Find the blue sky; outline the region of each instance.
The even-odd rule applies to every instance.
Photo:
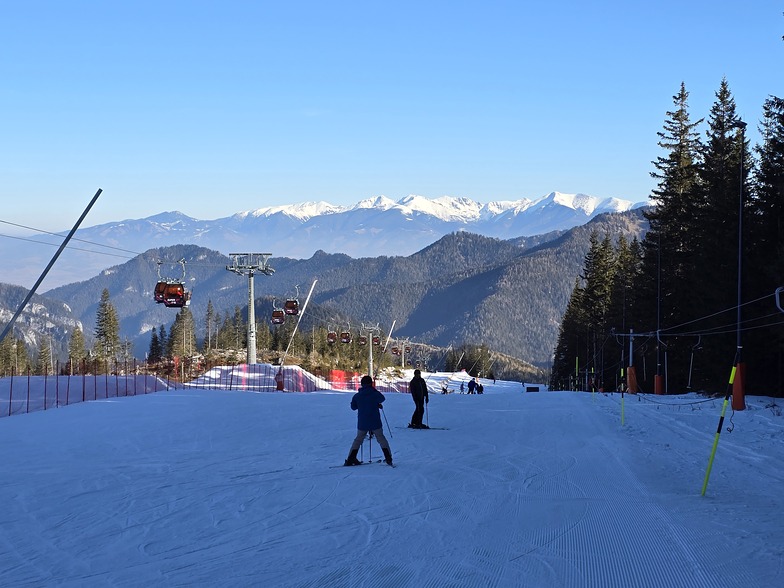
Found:
[[[396,200],[409,194],[465,196],[481,202],[540,197],[554,190],[642,201],[654,186],[651,161],[661,154],[656,139],[682,80],[687,84],[693,119],[707,116],[722,78],[726,76],[741,116],[755,127],[767,95],[784,96],[784,79],[772,64],[784,63],[784,3],[777,0],[717,4],[713,1],[633,3],[619,1],[320,2],[206,1],[62,2],[32,0],[5,5],[0,27],[0,109],[4,113],[0,157],[2,220],[53,230],[69,229],[99,186],[105,191],[84,223],[88,225],[175,210],[205,220],[265,206],[319,200],[345,205],[382,194]]]

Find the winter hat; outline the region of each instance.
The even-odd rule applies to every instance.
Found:
[[[373,379],[368,375],[361,377],[361,386],[364,387],[369,387],[373,385]]]
[[[415,369],[414,372],[414,376],[421,376],[421,371],[419,369]]]

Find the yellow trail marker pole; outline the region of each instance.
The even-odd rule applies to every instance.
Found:
[[[624,396],[622,391],[621,398],[621,424],[623,427],[624,423]]]
[[[621,424],[623,427],[624,423],[624,384],[623,384],[625,376],[624,373],[624,369],[622,366],[621,371],[621,382],[622,380],[621,389]]]
[[[705,495],[709,479],[723,424],[736,372],[737,361],[735,361],[730,374],[728,390],[723,403],[717,430],[714,437],[714,440],[702,488],[701,495]]]

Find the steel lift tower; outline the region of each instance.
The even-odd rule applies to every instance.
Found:
[[[254,280],[255,273],[261,273],[268,276],[273,274],[275,270],[267,264],[271,253],[230,253],[229,256],[232,260],[232,264],[225,266],[227,270],[242,276],[248,276],[248,315],[247,338],[247,364],[256,364],[256,338]]]

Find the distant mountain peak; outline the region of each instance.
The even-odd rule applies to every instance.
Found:
[[[464,231],[498,239],[513,239],[566,230],[584,224],[602,212],[621,212],[640,205],[616,198],[600,198],[579,193],[573,194],[553,192],[534,201],[527,199],[489,202],[485,205],[466,197],[444,196],[433,198],[412,194],[395,201],[383,195],[365,199],[352,206],[338,206],[322,201],[310,201],[294,204],[263,207],[212,220],[197,220],[177,211],[160,213],[143,219],[118,221],[80,230],[80,236],[93,238],[130,250],[143,251],[153,246],[196,245],[227,254],[234,251],[269,251],[275,257],[306,259],[319,250],[334,254],[339,253],[354,257],[374,257],[394,255],[410,255],[423,249],[447,234]],[[48,276],[48,284],[61,284],[89,278],[107,267],[106,256],[96,255],[89,259],[83,257],[69,265],[61,262]],[[32,283],[37,276],[35,268],[45,264],[45,260],[20,267],[16,260],[22,257],[29,259],[28,253],[11,251],[0,262],[0,275],[13,275],[21,283]]]
[[[442,221],[451,222],[465,223],[477,220],[480,216],[482,206],[477,202],[465,197],[442,196],[434,199],[416,195],[409,195],[398,202],[407,212],[425,214],[432,216]]]
[[[383,195],[381,195],[373,198],[363,199],[350,209],[366,209],[370,208],[382,210],[388,210],[395,207],[396,203],[391,199]]]
[[[278,214],[282,214],[297,220],[306,221],[313,217],[341,212],[346,209],[323,201],[308,201],[295,204],[265,207],[253,210],[236,213],[233,217],[239,220],[250,218],[269,217]]]

